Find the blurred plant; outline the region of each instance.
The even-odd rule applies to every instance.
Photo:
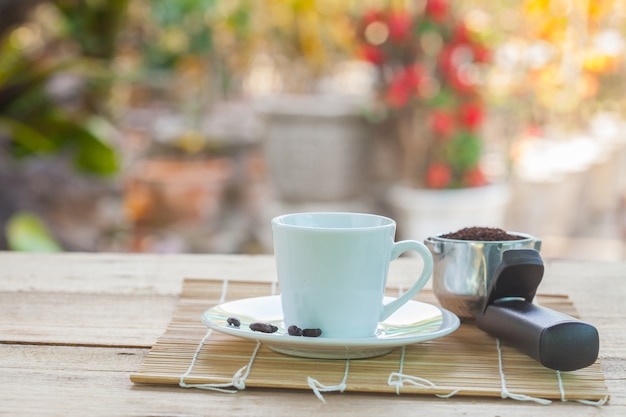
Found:
[[[202,85],[201,88],[212,89],[215,94],[225,97],[238,90],[237,79],[244,71],[248,62],[248,57],[255,40],[251,29],[254,2],[250,0],[235,0],[226,2],[215,0],[133,0],[130,4],[127,23],[122,34],[124,41],[118,59],[125,72],[141,77],[153,77],[160,71],[190,79],[194,89],[198,90],[197,80],[201,77],[209,77],[212,85]]]
[[[113,65],[121,82],[116,83],[111,99],[111,105],[121,125],[132,129],[133,114],[151,112],[155,120],[142,129],[150,134],[143,143],[141,152],[175,154],[182,156],[207,156],[220,151],[224,144],[221,138],[207,134],[207,118],[216,103],[239,96],[251,52],[255,44],[255,37],[252,32],[253,14],[255,2],[251,0],[220,1],[216,0],[132,0],[129,4],[126,24],[121,33],[121,42]]]
[[[19,210],[30,209],[41,214],[49,206],[37,207],[37,200],[47,201],[47,195],[57,192],[57,200],[61,200],[65,194],[58,189],[33,191],[32,161],[49,170],[39,174],[51,174],[59,166],[65,167],[68,161],[77,172],[97,177],[107,177],[119,172],[119,154],[114,144],[115,130],[108,121],[106,100],[113,76],[108,66],[114,54],[116,37],[128,0],[92,1],[53,0],[49,1],[5,1],[0,4],[0,16],[13,16],[9,19],[0,19],[0,126],[0,158],[6,166],[1,170],[16,182],[16,186],[0,189],[0,222],[7,221],[6,236],[0,236],[0,245],[19,250],[57,250],[58,246],[43,227],[43,222],[30,213],[24,214]]]
[[[567,120],[566,116],[574,116],[571,121],[577,129],[584,128],[589,118],[582,113],[590,110],[589,106],[598,107],[597,99],[601,93],[603,99],[618,100],[622,97],[617,81],[621,76],[615,77],[623,63],[625,46],[624,34],[619,31],[624,25],[622,4],[614,0],[604,0],[584,2],[573,2],[566,8],[562,8],[560,2],[548,0],[525,0],[522,9],[525,29],[524,34],[531,48],[541,53],[533,54],[538,58],[531,62],[527,80],[538,113],[542,115],[540,122],[554,115],[561,120]],[[554,117],[549,123],[555,123]],[[606,78],[609,82],[603,83]]]
[[[349,16],[352,11],[356,9],[358,2],[351,0],[272,0],[264,2],[257,2],[255,13],[255,29],[259,42],[256,50],[257,58],[253,64],[252,71],[259,67],[261,71],[270,70],[278,81],[272,89],[286,93],[306,93],[317,92],[323,79],[331,75],[337,64],[353,58],[354,52],[354,34]]]
[[[102,73],[105,68],[108,72],[110,65],[117,53],[118,49],[119,34],[126,23],[126,13],[130,0],[51,0],[61,15],[64,34],[62,41],[77,46],[76,56],[83,60],[89,60],[100,66],[100,77],[82,77],[86,85],[82,90],[82,104],[84,111],[100,114],[108,114],[107,100],[111,87],[115,80],[112,72]]]
[[[410,186],[438,189],[472,187],[486,185],[486,179],[480,166],[482,148],[481,127],[483,120],[484,106],[480,88],[484,70],[491,54],[478,34],[474,32],[457,16],[448,0],[429,0],[411,3],[411,7],[393,2],[382,8],[372,8],[357,19],[357,28],[360,56],[374,65],[378,69],[377,92],[379,114],[395,130],[402,160],[402,179]]]
[[[5,229],[9,249],[16,251],[39,252],[58,252],[62,250],[59,244],[55,240],[46,226],[38,216],[29,212],[21,212],[13,215],[7,223]]]
[[[63,6],[57,9],[48,4],[38,6],[37,10],[43,22],[29,21],[9,31],[0,39],[0,148],[16,158],[67,153],[73,155],[74,166],[81,171],[103,175],[113,174],[117,171],[118,163],[116,151],[98,132],[98,126],[102,126],[102,84],[109,80],[110,74],[100,60],[91,58],[110,59],[112,51],[99,49],[98,44],[85,41],[91,36],[95,40],[97,29],[89,26],[71,29],[66,34],[60,29],[65,22],[60,11],[76,20],[78,14],[87,21],[97,21],[101,9],[95,7],[78,10],[69,8],[65,1]],[[122,1],[103,3],[111,8],[121,7]],[[76,51],[71,47],[83,39],[82,47]],[[104,36],[109,37],[112,33],[106,32]]]

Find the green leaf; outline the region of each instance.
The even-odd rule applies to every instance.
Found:
[[[455,107],[457,99],[456,100],[455,94],[444,88],[442,88],[434,97],[427,99],[427,103],[429,107],[447,109],[451,109]]]
[[[54,152],[57,148],[56,144],[45,135],[27,125],[16,120],[5,117],[0,117],[0,132],[6,133],[14,142],[27,151],[33,153],[49,153]]]
[[[458,172],[461,172],[471,168],[477,165],[480,159],[482,150],[482,144],[479,137],[469,132],[461,131],[447,144],[445,149],[446,157],[453,169]]]
[[[14,251],[33,252],[59,252],[63,250],[54,239],[41,219],[33,213],[25,212],[21,212],[12,216],[8,221],[6,227],[6,236],[9,248]]]
[[[95,117],[88,120],[81,120],[77,121],[69,119],[67,115],[59,113],[48,115],[45,126],[54,141],[70,151],[73,156],[74,167],[79,171],[104,176],[116,173],[119,169],[118,152],[99,138],[112,134],[105,121]]]
[[[82,171],[100,175],[110,175],[116,173],[119,167],[117,154],[114,149],[109,146],[87,130],[80,130],[76,143],[78,147],[77,153],[74,162],[77,169]]]
[[[74,160],[74,164],[77,169],[81,171],[99,175],[111,175],[117,172],[119,168],[118,157],[117,152],[111,147],[102,141],[99,136],[93,133],[89,127],[77,129],[74,134],[74,145],[77,148]],[[92,121],[92,125],[95,125],[95,121]]]

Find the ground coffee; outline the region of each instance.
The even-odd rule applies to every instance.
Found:
[[[450,233],[441,235],[438,237],[449,239],[472,241],[502,241],[523,240],[525,237],[508,233],[504,230],[498,228],[482,227],[469,227]]]

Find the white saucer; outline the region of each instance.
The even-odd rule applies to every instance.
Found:
[[[449,311],[433,305],[411,300],[401,307],[385,321],[380,323],[375,336],[364,338],[338,338],[312,337],[292,336],[288,334],[283,322],[280,296],[266,296],[238,300],[221,304],[204,312],[201,319],[206,326],[217,331],[246,339],[257,340],[266,344],[272,350],[289,355],[310,358],[335,359],[345,359],[368,358],[389,353],[393,348],[434,339],[450,334],[460,326],[459,318]],[[250,330],[248,325],[254,322],[270,323],[278,327],[278,331],[274,333],[263,333]],[[236,317],[241,323],[239,328],[227,324],[228,317]],[[394,299],[385,297],[385,304]]]

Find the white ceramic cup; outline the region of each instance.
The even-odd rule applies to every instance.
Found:
[[[274,250],[285,326],[295,325],[301,328],[318,328],[322,330],[322,337],[337,338],[357,338],[374,336],[379,322],[383,321],[420,291],[430,278],[433,266],[433,259],[429,250],[421,242],[409,240],[394,242],[396,222],[386,217],[370,214],[321,212],[286,214],[272,219]],[[383,305],[383,296],[390,262],[406,251],[416,251],[423,259],[423,267],[416,282],[401,297]]]

